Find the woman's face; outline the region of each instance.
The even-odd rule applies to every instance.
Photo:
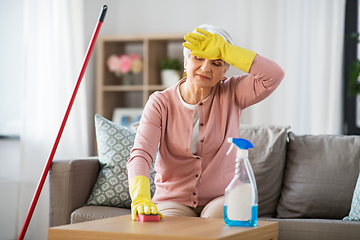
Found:
[[[185,61],[184,65],[187,75],[187,80],[188,80],[197,87],[206,88],[211,88],[216,85],[216,83],[222,79],[229,68],[226,66],[224,61],[220,59],[214,60],[207,59],[194,56],[190,55],[187,61]]]

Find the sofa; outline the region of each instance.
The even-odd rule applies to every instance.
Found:
[[[249,158],[253,168],[257,184],[259,204],[259,220],[274,221],[279,222],[279,240],[288,239],[360,239],[360,206],[360,180],[358,181],[360,169],[360,138],[356,136],[322,135],[297,135],[290,131],[288,127],[278,126],[262,126],[240,125],[239,136],[253,142],[254,148],[249,150]],[[101,173],[106,166],[114,167],[109,158],[104,161],[104,157],[111,152],[113,158],[120,159],[109,146],[100,145],[105,142],[115,144],[108,132],[116,132],[124,129],[118,128],[113,131],[108,130],[116,126],[105,119],[97,119],[96,128],[99,156],[79,159],[55,160],[52,164],[50,171],[50,200],[49,223],[50,227],[130,214],[129,205],[122,205],[113,199],[121,199],[120,194],[108,194],[110,200],[106,203],[105,197],[98,192],[99,188],[104,188],[104,180],[100,178]],[[121,164],[126,173],[126,157],[131,146],[131,141]],[[126,176],[122,176],[118,181],[122,181],[124,187],[128,186]],[[119,176],[125,174],[120,172],[118,165],[115,175]],[[109,173],[109,169],[105,169],[102,177]],[[94,202],[95,197],[103,201]],[[114,187],[119,186],[119,182],[115,182]],[[354,194],[357,190],[358,197]]]

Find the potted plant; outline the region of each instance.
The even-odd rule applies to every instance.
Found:
[[[360,94],[360,80],[359,82],[360,76],[360,60],[358,59],[357,59],[349,66],[349,70],[348,77],[349,81],[348,88],[350,95],[355,96],[359,94]],[[353,33],[348,36],[348,37],[354,40],[358,43],[360,43],[359,37],[359,33]]]
[[[168,57],[160,61],[161,75],[161,80],[163,85],[167,86],[171,86],[175,84],[179,81],[180,77],[180,70],[182,66],[180,61],[177,59]]]

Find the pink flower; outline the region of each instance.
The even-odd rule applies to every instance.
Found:
[[[116,72],[118,71],[119,61],[118,57],[114,54],[110,56],[107,61],[107,65],[110,72]]]
[[[134,53],[130,55],[131,60],[140,60],[141,62],[141,56],[137,54],[134,54]]]
[[[117,56],[118,55],[110,55],[106,63],[108,68],[110,72],[114,72],[117,77],[121,76],[122,74],[126,74],[130,72],[130,71],[134,74],[140,73],[142,71],[143,67],[142,59],[140,55],[134,53],[129,55],[122,54]]]
[[[124,73],[125,74],[129,72],[130,72],[132,64],[131,58],[129,56],[125,55],[120,55],[119,58],[119,68],[120,72]]]

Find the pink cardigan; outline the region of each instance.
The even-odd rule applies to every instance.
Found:
[[[274,62],[261,56],[257,55],[254,60],[248,75],[225,78],[214,86],[208,98],[198,104],[200,140],[196,156],[190,152],[194,111],[187,108],[181,103],[176,91],[177,85],[151,95],[145,107],[136,136],[130,159],[127,165],[130,180],[133,176],[143,175],[150,178],[149,169],[158,148],[159,150],[155,164],[155,169],[157,173],[155,179],[156,191],[152,201],[156,202],[171,201],[194,207],[204,205],[213,199],[224,194],[224,190],[234,176],[236,150],[227,156],[226,153],[230,146],[227,142],[227,137],[238,137],[241,110],[266,98],[278,87],[284,76],[282,68]],[[187,80],[183,78],[178,84]]]

